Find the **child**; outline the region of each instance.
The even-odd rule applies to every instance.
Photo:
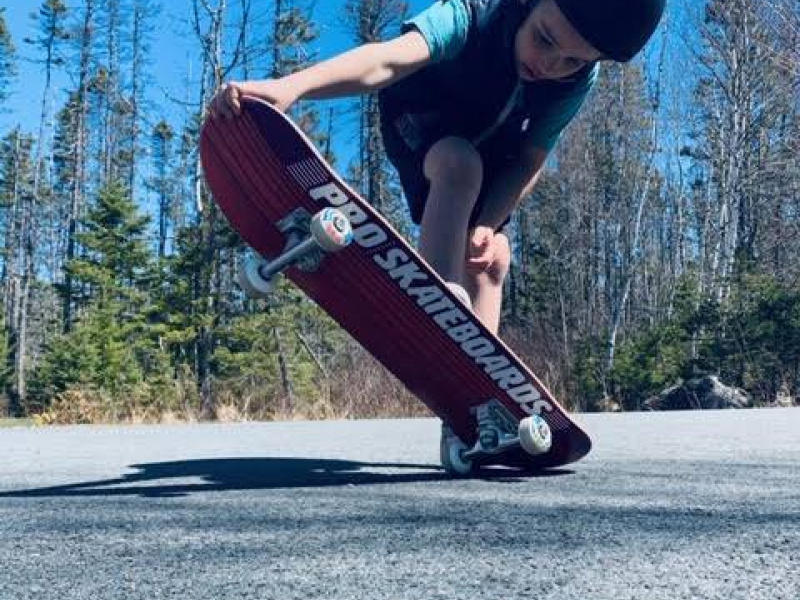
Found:
[[[643,47],[655,30],[663,12],[665,0],[440,0],[403,25],[401,36],[386,42],[367,44],[281,79],[224,84],[209,105],[212,116],[233,117],[239,114],[241,94],[263,98],[284,111],[300,98],[321,99],[379,91],[382,131],[388,157],[398,171],[413,221],[420,225],[420,253],[495,334],[499,326],[503,282],[510,268],[511,251],[504,227],[517,203],[532,190],[559,135],[577,112],[596,79],[598,60],[628,61]]]

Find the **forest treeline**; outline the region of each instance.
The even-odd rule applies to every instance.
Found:
[[[198,130],[209,98],[224,80],[280,76],[314,62],[321,38],[311,1],[187,0],[186,23],[201,62],[187,79],[184,121],[167,119],[169,98],[153,99],[152,41],[156,35],[175,35],[162,28],[156,0],[44,0],[25,31],[11,31],[0,8],[0,110],[4,110],[23,70],[35,69],[41,83],[37,123],[19,123],[0,134],[0,414],[37,417],[43,422],[232,418],[343,417],[425,414],[416,402],[342,331],[285,280],[268,302],[244,297],[235,273],[245,248],[208,195],[197,153]],[[553,153],[545,176],[510,224],[515,258],[507,289],[502,334],[567,406],[581,410],[636,409],[667,386],[708,373],[747,391],[758,405],[800,398],[800,55],[800,8],[791,0],[709,0],[706,4],[674,1],[662,30],[644,58],[628,65],[603,64],[599,84]],[[348,180],[413,239],[396,178],[383,153],[375,97],[354,98],[347,113],[320,102],[301,101],[290,113]],[[410,8],[401,0],[342,0],[338,25],[356,45],[394,36]],[[336,154],[343,142],[352,148],[346,160]]]

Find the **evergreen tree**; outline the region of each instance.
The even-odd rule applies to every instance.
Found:
[[[231,319],[219,332],[220,346],[215,350],[214,359],[216,376],[236,397],[255,398],[243,412],[264,417],[287,416],[293,413],[312,415],[317,413],[316,407],[327,400],[325,393],[329,366],[333,355],[342,352],[346,337],[332,320],[309,302],[299,290],[282,277],[277,282],[276,297],[266,301],[247,301],[255,306],[250,310]]]
[[[96,205],[88,213],[82,224],[83,230],[76,238],[81,247],[81,257],[70,261],[66,266],[76,284],[83,292],[79,299],[80,319],[75,329],[55,339],[49,346],[35,379],[36,396],[42,402],[74,386],[86,386],[107,392],[113,414],[120,414],[131,409],[122,404],[125,392],[149,378],[163,381],[164,369],[168,364],[159,349],[158,340],[161,328],[155,324],[154,308],[147,291],[155,282],[152,258],[146,239],[149,217],[140,215],[125,188],[120,183],[113,183],[100,192]]]
[[[142,298],[142,292],[152,276],[149,251],[146,238],[150,216],[140,215],[127,190],[120,183],[114,182],[100,192],[96,206],[90,209],[82,223],[84,230],[76,237],[83,251],[83,257],[75,259],[66,266],[77,283],[81,283],[91,299],[116,300],[135,303]]]
[[[5,8],[0,8],[0,108],[10,94],[9,87],[16,74],[15,48],[5,20]]]

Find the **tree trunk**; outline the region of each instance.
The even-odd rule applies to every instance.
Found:
[[[283,342],[282,332],[280,328],[276,327],[274,331],[276,340],[277,358],[282,389],[282,412],[284,416],[288,415],[294,410],[295,404],[294,389],[286,355],[285,346]]]

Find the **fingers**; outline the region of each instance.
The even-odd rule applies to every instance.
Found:
[[[489,268],[494,260],[494,247],[490,244],[486,244],[479,249],[474,248],[471,254],[467,259],[466,264],[467,269],[471,272],[480,272]]]
[[[477,257],[467,259],[466,266],[467,272],[474,273],[479,273],[488,270],[494,262],[494,254]]]
[[[491,229],[484,227],[479,227],[474,230],[469,240],[469,258],[475,258],[479,257],[490,251],[493,244],[494,237],[494,233]]]
[[[491,243],[490,238],[484,236],[478,239],[473,239],[471,245],[471,254],[472,258],[480,256],[484,254],[489,250]]]
[[[474,230],[469,240],[469,246],[470,256],[473,257],[483,254],[490,245],[492,240],[492,232],[486,228],[481,227]]]
[[[214,118],[233,118],[241,114],[241,90],[237,83],[231,82],[222,85],[215,94],[210,105],[210,112]]]
[[[493,263],[495,254],[494,233],[491,229],[482,227],[475,230],[470,238],[469,249],[466,264],[468,271],[475,273],[487,270]]]
[[[237,84],[231,83],[226,87],[226,101],[229,108],[232,109],[233,116],[239,116],[241,113],[241,91]]]

